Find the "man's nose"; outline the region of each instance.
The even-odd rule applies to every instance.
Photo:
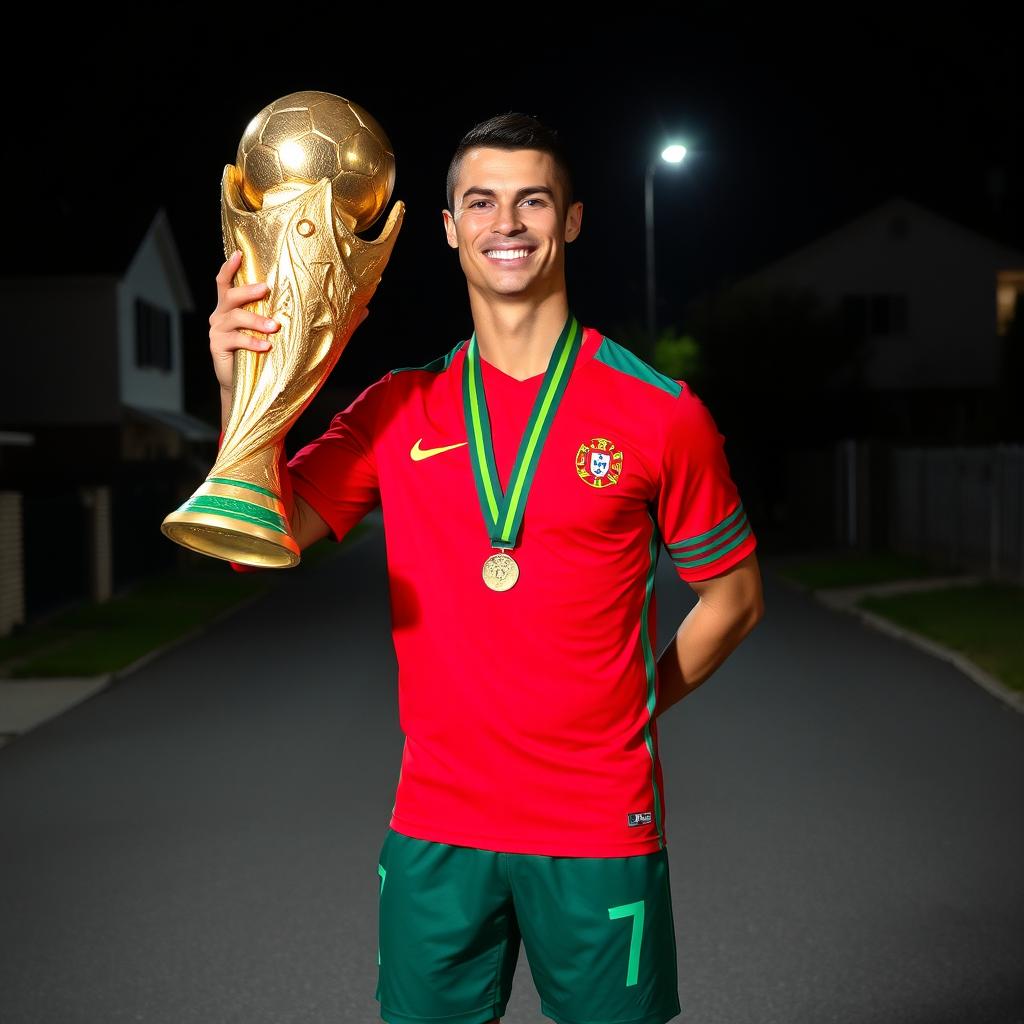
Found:
[[[504,234],[512,234],[519,231],[524,227],[519,207],[514,203],[498,203],[495,207],[495,215],[493,225],[494,229]]]

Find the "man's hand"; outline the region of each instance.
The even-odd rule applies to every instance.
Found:
[[[280,324],[243,307],[264,297],[270,288],[266,281],[235,287],[231,286],[241,262],[242,253],[237,249],[224,263],[216,277],[218,302],[209,319],[210,350],[215,372],[222,393],[222,423],[226,422],[226,412],[229,408],[233,379],[235,349],[244,348],[256,351],[267,351],[273,344],[265,337],[255,337],[243,332],[243,328],[269,335],[280,330]],[[369,314],[369,308],[364,306],[356,326],[360,325]]]
[[[243,257],[240,250],[235,251],[223,264],[216,278],[218,298],[217,306],[210,317],[210,347],[216,376],[221,388],[230,391],[233,379],[234,351],[240,347],[263,352],[271,347],[270,340],[241,333],[241,327],[267,334],[279,330],[279,324],[242,307],[263,297],[268,291],[267,283],[263,282],[237,287],[231,285]]]

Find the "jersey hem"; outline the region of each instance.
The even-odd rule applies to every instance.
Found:
[[[419,826],[392,813],[388,826],[393,830],[407,836],[428,841],[501,852],[545,856],[600,857],[633,856],[657,852],[667,847],[667,839],[663,841],[656,837],[632,842],[565,843],[543,839],[513,839],[460,832],[428,826]]]

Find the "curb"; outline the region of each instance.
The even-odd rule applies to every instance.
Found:
[[[177,646],[195,639],[211,626],[248,606],[264,596],[266,592],[258,592],[224,609],[210,619],[162,645],[147,652],[134,661],[120,668],[93,676],[77,677],[23,677],[0,680],[0,750],[10,745],[19,737],[88,699],[118,684],[125,678]],[[40,695],[49,692],[46,711],[33,714],[31,710],[33,703],[38,704]],[[10,730],[8,726],[12,719],[15,725],[23,721],[24,727]]]
[[[12,743],[20,736],[107,688],[113,673],[88,677],[50,677],[0,680],[0,750]]]
[[[857,607],[856,602],[864,595],[888,595],[923,591],[953,586],[973,586],[985,582],[985,578],[975,575],[966,575],[890,581],[880,584],[837,588],[817,589],[779,575],[778,579],[793,588],[809,594],[820,603],[834,610],[852,614],[871,627],[910,644],[953,665],[969,678],[1014,711],[1024,714],[1024,693],[1014,690],[972,661],[960,651],[948,647],[926,636],[903,627],[869,610]]]
[[[197,638],[214,625],[266,596],[267,591],[259,591],[231,605],[204,622],[160,646],[148,651],[132,662],[120,668],[92,676],[78,677],[28,677],[0,678],[0,751],[10,746],[21,736],[79,704],[120,683],[127,677],[172,649]],[[381,514],[375,509],[362,520],[378,526]],[[370,536],[368,532],[352,539],[351,545],[355,546]]]

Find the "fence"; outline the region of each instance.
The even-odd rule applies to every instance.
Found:
[[[202,476],[182,482],[182,466],[173,459],[123,464],[112,481],[112,513],[113,581],[115,590],[151,574],[172,568],[180,558],[180,547],[163,535],[159,527],[163,518],[178,507],[202,481]]]
[[[55,482],[50,486],[30,490],[21,496],[25,620],[29,621],[45,615],[64,606],[88,599],[90,591],[90,556],[91,542],[89,518],[77,486]]]
[[[31,623],[75,604],[108,599],[112,592],[154,573],[173,567],[181,559],[182,549],[160,533],[160,521],[187,497],[201,479],[184,479],[180,463],[169,461],[121,464],[105,483],[88,485],[58,481],[46,484],[35,481],[23,491],[0,491],[0,538],[5,540],[4,557],[0,561],[0,637],[18,623]]]
[[[865,549],[881,543],[895,551],[922,556],[930,560],[997,579],[1024,583],[1024,445],[998,445],[986,447],[891,447],[880,442],[844,441],[837,445],[835,463],[836,524],[840,541]]]

